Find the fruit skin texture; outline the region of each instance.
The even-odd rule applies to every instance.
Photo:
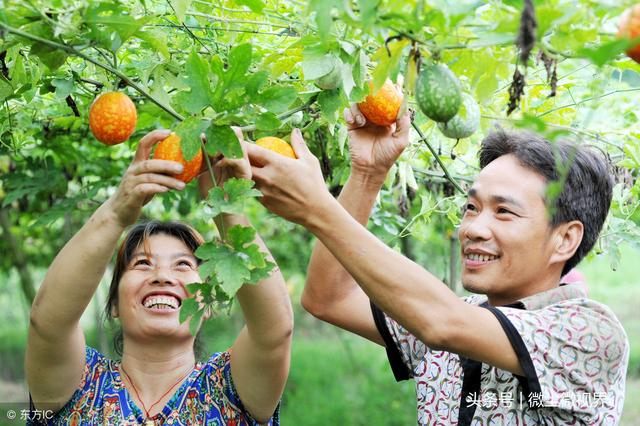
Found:
[[[438,123],[439,130],[447,137],[454,139],[461,139],[471,136],[478,129],[480,122],[480,112],[478,104],[472,96],[467,93],[462,93],[462,104],[457,114],[452,119],[445,123]]]
[[[416,100],[420,108],[425,115],[435,121],[440,122],[446,122],[453,118],[459,110],[461,102],[461,92],[459,80],[447,66],[442,64],[431,65],[423,66],[417,79],[416,83],[415,94]]]
[[[331,71],[327,74],[319,78],[315,82],[316,86],[324,90],[332,90],[338,88],[342,82],[341,69],[339,65],[335,64]]]
[[[401,106],[403,102],[403,95],[388,78],[382,87],[375,93],[370,93],[363,102],[358,103],[358,107],[367,120],[377,125],[386,126],[393,124],[396,120]],[[369,82],[370,91],[373,92],[373,83]]]
[[[90,129],[96,139],[106,145],[113,145],[121,143],[127,140],[135,130],[137,119],[137,114],[135,105],[126,94],[119,92],[106,92],[97,97],[91,105],[89,113],[89,123]]]
[[[278,153],[284,156],[295,159],[297,158],[293,149],[290,144],[283,140],[279,138],[275,137],[264,137],[260,138],[256,141],[256,145],[257,145],[270,150]]]
[[[157,145],[152,159],[168,160],[177,162],[183,165],[184,168],[182,173],[174,174],[173,177],[187,183],[199,174],[202,166],[203,158],[202,150],[200,148],[197,153],[190,161],[186,161],[182,154],[181,145],[181,138],[176,134],[172,132],[169,136]]]
[[[625,10],[620,19],[618,33],[618,37],[632,39],[636,38],[640,36],[640,4],[637,4]],[[630,58],[639,63],[640,63],[640,44],[639,44],[627,50],[626,53]]]

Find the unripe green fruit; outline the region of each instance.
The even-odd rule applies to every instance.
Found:
[[[416,100],[422,112],[428,117],[437,122],[446,122],[453,118],[459,110],[461,102],[461,93],[460,84],[457,78],[446,65],[440,64],[423,66],[417,79],[415,93]]]
[[[462,93],[462,104],[457,114],[452,119],[445,123],[438,123],[439,130],[447,137],[455,139],[461,139],[471,136],[478,129],[480,122],[480,112],[478,104],[472,96],[466,93]]]

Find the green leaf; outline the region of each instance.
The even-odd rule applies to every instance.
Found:
[[[297,94],[296,90],[291,87],[281,87],[275,86],[267,89],[261,93],[259,98],[260,104],[269,111],[277,114],[283,112],[296,100]]]
[[[233,48],[229,54],[229,68],[227,72],[227,82],[230,83],[243,78],[247,72],[251,64],[252,56],[252,48],[251,44],[243,44]]]
[[[192,2],[192,0],[170,0],[170,2],[172,6],[175,11],[176,17],[180,20],[178,21],[183,22],[185,18],[185,15],[190,6]]]
[[[195,299],[195,298],[191,297],[182,301],[180,308],[179,317],[180,322],[182,323],[192,317],[197,313],[198,309],[198,304]]]
[[[211,87],[215,85],[209,81],[209,65],[197,52],[192,51],[188,57],[185,65],[188,85],[191,89],[188,93],[182,93],[177,97],[178,103],[186,109],[190,114],[198,114],[206,107],[210,105],[213,97]]]
[[[301,64],[304,77],[307,80],[315,80],[330,73],[334,69],[336,59],[333,55],[329,54],[318,55],[314,52],[310,53],[309,49],[303,52],[303,60]]]
[[[83,21],[92,29],[92,36],[106,47],[114,51],[118,49],[121,45],[137,32],[140,28],[151,20],[152,16],[147,16],[137,19],[130,15],[128,10],[120,4],[98,3],[88,7]],[[115,33],[117,37],[112,36]]]
[[[588,59],[597,66],[599,67],[616,58],[621,53],[638,43],[640,40],[621,39],[617,39],[593,48],[586,47],[578,50],[577,55]]]
[[[228,230],[227,235],[227,240],[235,250],[242,250],[246,244],[251,243],[255,238],[256,232],[254,228],[235,225]]]
[[[265,4],[262,0],[236,0],[237,4],[246,6],[250,8],[252,12],[258,13],[262,13],[263,9],[267,6]]]
[[[207,142],[205,146],[208,154],[214,156],[221,152],[226,158],[242,158],[242,149],[238,138],[233,130],[228,126],[223,126],[211,125],[206,131],[206,136]]]
[[[184,158],[188,161],[194,158],[201,146],[200,137],[201,133],[205,131],[210,124],[210,122],[196,117],[188,117],[175,128],[175,132],[181,139],[181,146]]]
[[[64,64],[68,56],[66,52],[46,44],[38,42],[31,45],[30,54],[39,57],[42,62],[52,71],[54,71]]]
[[[10,82],[0,75],[0,100],[2,101],[9,97],[9,96],[13,94],[13,88]]]
[[[265,131],[278,129],[282,124],[279,118],[275,114],[271,112],[267,112],[259,115],[255,122],[256,128],[258,130],[265,130]]]
[[[255,99],[259,99],[259,93],[262,88],[268,83],[268,79],[269,73],[266,71],[259,71],[252,74],[249,78],[245,86],[245,91],[249,96],[252,101]]]
[[[245,179],[230,178],[223,186],[223,188],[218,187],[212,188],[209,192],[207,199],[207,203],[210,209],[210,214],[215,217],[222,213],[235,214],[240,214],[244,212],[246,204],[250,198],[258,197],[262,194],[257,190],[253,188],[255,182]]]
[[[374,90],[380,89],[387,78],[398,70],[402,56],[404,48],[409,45],[409,40],[405,39],[394,41],[388,44],[389,52],[383,45],[377,52],[372,59],[377,60],[378,64],[373,72],[373,78]]]
[[[370,28],[375,21],[378,7],[380,0],[358,0],[358,3],[360,11],[360,15],[361,23],[364,28]]]
[[[160,53],[165,60],[170,59],[170,53],[168,47],[168,42],[167,35],[161,31],[155,30],[149,30],[145,31],[138,31],[135,35],[140,39],[148,43],[152,48],[154,50]]]
[[[325,90],[320,93],[318,97],[318,102],[323,112],[325,117],[330,124],[334,124],[337,122],[340,109],[342,105],[340,94],[340,89],[333,90]]]
[[[72,93],[74,86],[74,81],[72,77],[66,79],[56,78],[52,79],[51,83],[56,89],[55,95],[59,99],[64,99]]]

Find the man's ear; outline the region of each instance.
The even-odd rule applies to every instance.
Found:
[[[558,225],[554,231],[553,242],[553,252],[550,261],[554,263],[566,262],[573,256],[581,244],[584,232],[584,227],[581,221],[576,220]]]

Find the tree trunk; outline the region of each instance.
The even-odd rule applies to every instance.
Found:
[[[35,297],[35,289],[32,277],[30,273],[22,246],[11,231],[11,223],[7,209],[3,208],[0,208],[0,226],[3,231],[4,237],[10,248],[10,255],[13,254],[14,265],[18,270],[20,278],[20,284],[28,306],[31,306]]]

